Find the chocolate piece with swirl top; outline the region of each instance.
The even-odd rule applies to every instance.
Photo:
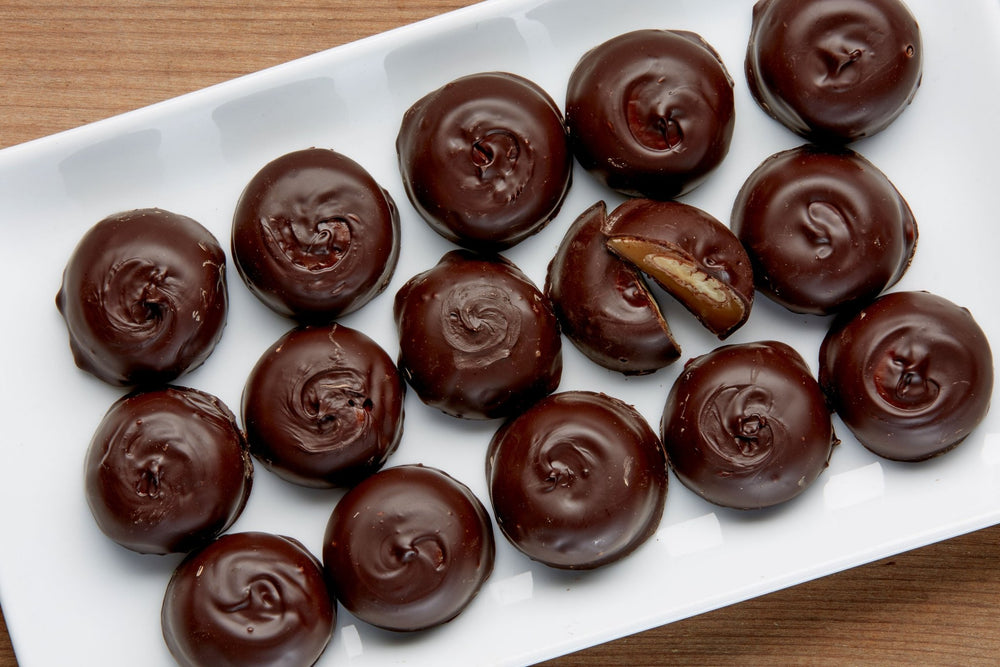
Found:
[[[438,469],[415,464],[385,469],[361,482],[341,499],[330,516],[324,538],[323,563],[337,598],[352,614],[373,625],[395,631],[416,631],[447,623],[467,607],[493,571],[495,542],[487,510],[468,487]]]
[[[946,299],[927,292],[897,292],[884,295],[852,316],[837,317],[821,346],[819,380],[835,411],[863,445],[881,457],[904,461],[920,461],[942,454],[962,442],[988,413],[993,386],[993,359],[989,342],[969,311]]]
[[[580,164],[602,183],[627,195],[666,200],[687,193],[703,182],[728,153],[735,125],[733,82],[717,53],[698,35],[685,31],[644,29],[621,34],[590,50],[581,58],[570,75],[566,96],[566,123],[573,152]]]
[[[566,569],[592,569],[620,560],[644,543],[657,530],[667,492],[667,462],[660,439],[637,410],[615,398],[591,392],[571,391],[548,396],[520,415],[505,423],[495,434],[487,451],[486,470],[491,500],[499,528],[514,546],[531,558],[552,567]]]
[[[384,290],[392,277],[399,255],[400,232],[398,212],[391,197],[360,164],[333,150],[314,148],[287,153],[266,164],[247,184],[234,211],[232,230],[232,249],[235,266],[250,290],[273,311],[303,321],[328,321],[359,309]]]
[[[216,396],[181,386],[134,392],[113,403],[93,435],[86,457],[84,480],[87,502],[100,529],[110,538],[134,552],[159,554],[188,551],[204,544],[231,526],[243,510],[252,486],[253,464],[234,415]]]
[[[250,373],[243,392],[242,412],[251,452],[269,469],[290,482],[312,487],[348,486],[379,469],[398,445],[403,430],[403,399],[405,386],[391,358],[377,343],[363,333],[340,324],[299,327],[286,333],[263,354]]]
[[[203,363],[220,341],[229,309],[224,252],[213,235],[194,219],[159,209],[140,209],[108,216],[85,233],[67,263],[56,302],[68,329],[70,347],[78,367],[111,384],[124,386],[168,382]]]
[[[260,532],[245,532],[224,535],[200,550],[192,553],[177,567],[167,586],[161,609],[162,634],[170,652],[181,667],[221,666],[312,665],[317,661],[330,641],[336,618],[335,602],[327,586],[321,564],[301,543],[292,538]]]
[[[445,254],[436,266],[411,278],[397,293],[393,308],[400,341],[399,365],[401,373],[423,402],[457,418],[488,419],[514,415],[557,388],[562,372],[561,340],[558,323],[548,300],[517,266],[499,255],[456,250]]]
[[[661,432],[670,465],[683,484],[714,504],[739,509],[763,508],[789,501],[805,490],[826,467],[836,441],[831,415],[819,386],[802,357],[787,344],[772,341],[723,346],[690,361],[670,390],[662,417]]]
[[[484,251],[505,249],[538,232],[556,215],[571,184],[572,162],[561,112],[548,94],[533,82],[515,74],[503,72],[485,72],[461,77],[426,95],[404,113],[396,142],[400,171],[409,200],[434,231],[458,245]]]

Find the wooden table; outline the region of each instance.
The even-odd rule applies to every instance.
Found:
[[[0,0],[0,149],[126,111],[469,4],[471,0],[333,0],[311,3],[283,0],[88,0],[69,7],[51,0]],[[552,665],[806,663],[810,664],[881,663],[996,664],[1000,658],[1000,527],[993,527],[552,661]],[[0,635],[0,667],[17,664],[5,628]]]

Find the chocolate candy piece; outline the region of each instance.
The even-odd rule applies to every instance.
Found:
[[[68,261],[56,302],[68,329],[71,350],[78,367],[113,385],[155,384],[168,382],[203,363],[215,348],[227,320],[228,300],[224,254],[213,234],[189,217],[158,209],[140,209],[108,216],[85,233]]]
[[[332,150],[313,148],[285,154],[264,166],[248,183],[237,204],[232,224],[232,249],[235,266],[250,290],[265,304],[278,313],[304,321],[326,321],[357,310],[383,291],[390,281],[398,259],[400,238],[399,214],[390,195],[357,162]]]
[[[111,539],[133,551],[158,554],[185,552],[202,545],[227,529],[240,516],[252,487],[253,465],[234,415],[218,398],[197,390],[171,386],[164,389],[134,392],[116,401],[105,415],[92,438],[86,457],[84,479],[87,502],[100,529]]]
[[[606,226],[608,248],[643,271],[674,296],[710,330],[723,340],[745,323],[750,313],[754,296],[754,286],[752,266],[744,248],[730,229],[704,211],[690,205],[670,201],[664,202],[640,199],[633,199],[622,204],[609,216]]]
[[[378,470],[397,446],[402,433],[404,384],[391,358],[377,343],[362,333],[343,325],[301,326],[285,334],[263,354],[251,372],[243,393],[242,412],[251,451],[266,467],[290,482],[312,487],[327,487],[349,485]]]
[[[601,200],[579,216],[567,232],[548,268],[545,292],[550,299],[563,332],[587,357],[606,368],[627,374],[643,374],[653,372],[675,361],[680,356],[680,349],[639,271],[610,252],[606,245],[606,204]]]
[[[615,37],[584,54],[570,75],[566,98],[566,123],[573,152],[580,164],[604,184],[627,195],[667,199],[689,192],[705,180],[728,153],[735,123],[733,81],[716,52],[699,36],[688,31],[636,30]]]
[[[380,470],[347,493],[334,508],[326,529],[323,551],[324,567],[338,599],[352,614],[371,624],[394,631],[413,631],[434,627],[455,618],[471,601],[492,572],[496,548],[489,518],[483,505],[465,485],[439,470],[416,464]]]
[[[567,569],[591,569],[620,560],[646,541],[659,525],[667,490],[667,465],[661,441],[638,411],[617,399],[592,392],[571,391],[548,396],[521,415],[505,423],[494,436],[487,451],[486,470],[491,500],[499,528],[511,543],[529,557],[552,567]]]
[[[400,372],[424,403],[456,417],[487,419],[514,415],[557,388],[562,372],[561,340],[557,320],[547,299],[513,263],[498,255],[483,255],[460,249],[445,254],[436,266],[410,279],[395,295],[394,314],[400,340]]]
[[[336,617],[335,602],[327,587],[321,564],[302,544],[292,538],[260,532],[226,534],[187,557],[174,572],[168,584],[161,609],[162,636],[175,660],[183,667],[279,665],[313,665],[318,659],[331,639]]]
[[[662,415],[661,432],[670,465],[683,484],[714,504],[739,509],[764,508],[791,500],[805,490],[826,467],[836,441],[825,398],[802,357],[786,343],[766,341],[723,346],[690,361],[671,389]]]
[[[923,53],[918,23],[900,0],[825,0],[821,2],[802,2],[798,0],[761,0],[754,6],[752,28],[745,62],[746,76],[752,95],[764,111],[793,131],[815,142],[826,143],[848,142],[880,132],[895,120],[913,99],[921,81]]]
[[[944,453],[963,441],[988,413],[993,385],[993,360],[989,342],[969,311],[941,297],[925,292],[901,292],[885,294],[853,316],[837,317],[821,346],[819,380],[835,411],[863,445],[882,457],[903,461],[920,461]]]
[[[409,200],[430,226],[444,238],[469,248],[481,250],[503,250],[539,231],[556,215],[571,184],[572,163],[561,112],[547,93],[533,82],[506,72],[485,72],[462,77],[423,97],[404,113],[396,144],[402,178]]]
[[[744,245],[753,264],[757,289],[792,312],[816,314],[829,314],[862,306],[899,280],[911,263],[917,240],[917,226],[908,204],[881,171],[861,156],[847,149],[829,151],[808,145],[771,155],[752,173],[740,191],[733,208],[732,228]]]

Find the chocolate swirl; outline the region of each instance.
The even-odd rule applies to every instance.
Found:
[[[454,348],[456,365],[460,368],[482,368],[509,356],[517,343],[521,328],[521,313],[512,302],[509,294],[489,284],[473,284],[461,284],[449,291],[442,301],[442,310],[447,313],[442,329],[445,341]]]
[[[740,471],[751,471],[767,464],[768,459],[774,454],[775,446],[787,440],[788,436],[772,394],[767,388],[756,385],[722,386],[710,396],[703,407],[700,419],[703,440],[713,453]]]

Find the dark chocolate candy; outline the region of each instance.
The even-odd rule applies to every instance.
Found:
[[[854,315],[837,317],[821,346],[819,380],[835,411],[863,445],[884,458],[905,461],[919,461],[944,453],[963,441],[988,413],[993,386],[993,360],[989,342],[969,311],[942,297],[925,292],[897,292],[884,295]]]
[[[902,113],[914,97],[921,81],[923,48],[918,24],[903,2],[896,0],[824,0],[820,2],[803,2],[799,0],[761,0],[754,6],[752,26],[745,63],[746,76],[751,93],[763,110],[793,131],[815,142],[826,143],[848,142],[880,132]]]
[[[140,209],[108,216],[85,233],[68,261],[56,302],[68,329],[70,345],[77,366],[114,386],[167,383],[204,362],[220,340],[227,319],[228,301],[224,252],[213,235],[198,222],[185,216],[158,209]]]
[[[476,250],[502,250],[541,230],[557,213],[571,184],[572,156],[568,148],[562,114],[550,96],[536,84],[520,76],[503,72],[486,72],[461,77],[419,99],[404,115],[396,142],[400,170],[407,195],[418,212],[437,233],[456,243]]]
[[[438,469],[416,465],[406,465],[382,470],[354,487],[336,504],[326,528],[323,551],[324,566],[337,598],[353,615],[376,626],[395,631],[417,631],[448,622],[468,606],[493,571],[495,543],[489,517],[482,503],[466,486]]]
[[[636,410],[617,399],[598,393],[574,391],[551,395],[503,425],[494,436],[487,451],[486,471],[491,501],[499,528],[512,544],[529,557],[552,567],[566,569],[591,569],[620,560],[644,543],[658,527],[667,491],[667,463],[660,439]]]

